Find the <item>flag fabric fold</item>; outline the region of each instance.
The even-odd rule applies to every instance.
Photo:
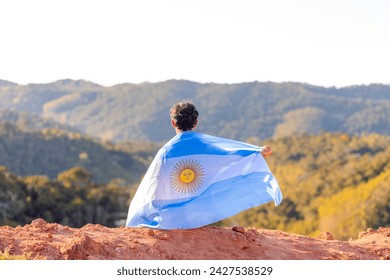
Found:
[[[261,154],[261,148],[254,145],[191,131],[179,133],[160,149],[149,167],[130,204],[126,226],[131,227],[146,227],[160,229],[186,229],[204,226],[221,220],[253,207],[273,201],[277,206],[282,200],[282,194],[276,179],[272,174],[266,162]]]

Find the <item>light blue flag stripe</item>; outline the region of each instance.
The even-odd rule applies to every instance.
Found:
[[[242,142],[218,137],[211,136],[206,134],[196,133],[197,140],[196,145],[193,145],[194,137],[194,132],[185,132],[176,136],[163,147],[166,149],[166,157],[169,158],[193,155],[198,154],[228,155],[233,155],[246,156],[254,153],[259,152],[259,147],[257,146]]]

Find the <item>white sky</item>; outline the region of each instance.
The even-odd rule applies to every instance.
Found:
[[[355,84],[390,83],[390,0],[384,0],[220,0],[18,0],[0,0],[0,78],[21,84],[34,83],[45,83],[67,78],[88,80],[106,86],[127,82],[135,83],[164,81],[170,79],[184,79],[200,82],[231,83],[254,81],[293,81],[325,86],[345,86]]]

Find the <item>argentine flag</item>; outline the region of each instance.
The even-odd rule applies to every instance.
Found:
[[[185,131],[178,134],[160,149],[151,164],[130,204],[126,226],[131,227],[146,227],[158,229],[185,229],[201,227],[221,220],[253,207],[272,201],[277,205],[282,201],[282,195],[279,186],[262,155],[260,147],[241,142],[208,135],[191,131]]]

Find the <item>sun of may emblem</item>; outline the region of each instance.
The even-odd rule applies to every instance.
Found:
[[[197,191],[202,185],[204,178],[204,170],[202,166],[196,161],[192,159],[187,159],[180,161],[173,166],[170,177],[170,182],[172,187],[177,191],[183,193],[189,193]]]

